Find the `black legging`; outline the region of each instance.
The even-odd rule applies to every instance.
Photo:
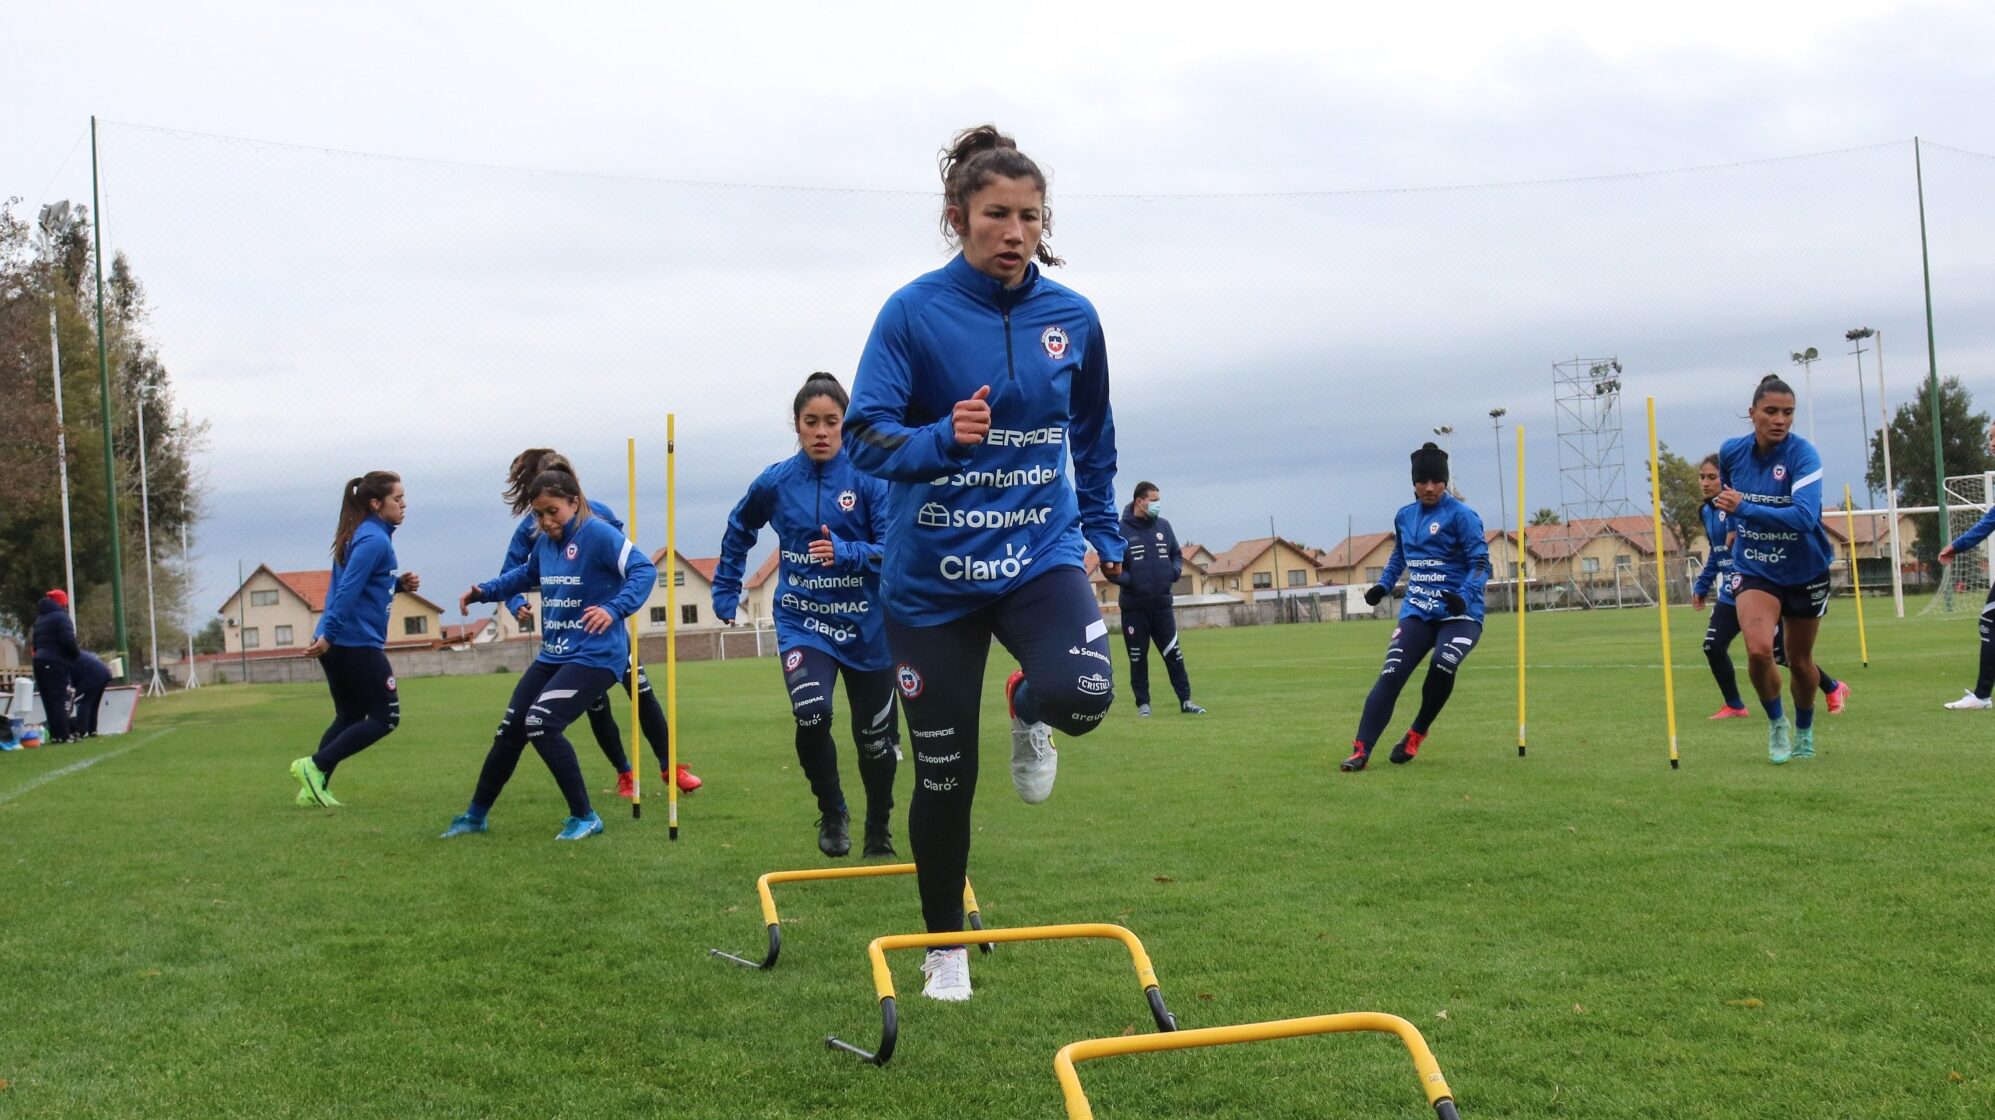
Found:
[[[484,764],[471,802],[477,811],[489,810],[512,775],[526,744],[530,741],[550,771],[568,803],[571,816],[584,818],[592,812],[586,786],[571,745],[561,733],[618,679],[612,670],[536,660],[521,674]]]
[[[626,751],[620,727],[613,715],[611,695],[606,691],[587,711],[587,717],[598,747],[619,775],[630,771],[633,765]],[[638,709],[638,723],[646,742],[651,748],[662,775],[666,766],[669,742],[669,725],[641,664],[636,672],[639,684]],[[621,675],[620,682],[627,698],[630,692],[630,676],[627,672]]]
[[[829,816],[848,811],[841,787],[833,727],[834,707],[832,689],[837,676],[844,676],[851,731],[858,755],[858,767],[866,797],[865,823],[870,827],[884,827],[890,824],[899,740],[893,670],[856,670],[842,664],[833,655],[813,647],[795,647],[783,652],[784,681],[796,724],[795,746],[800,766],[809,781],[820,812]]]
[[[1355,741],[1366,749],[1374,748],[1389,723],[1400,691],[1410,678],[1414,669],[1432,650],[1432,663],[1424,681],[1421,706],[1411,726],[1411,731],[1425,735],[1451,695],[1459,665],[1473,649],[1482,632],[1482,624],[1471,619],[1452,619],[1436,622],[1415,616],[1401,617],[1391,639],[1383,667],[1365,702]]]
[[[400,715],[399,696],[392,666],[380,648],[332,646],[319,660],[335,705],[334,718],[323,734],[312,760],[329,781],[337,765],[375,743],[398,728]]]
[[[985,668],[993,636],[1019,661],[1026,678],[1015,693],[1016,711],[1027,722],[1043,721],[1064,734],[1078,737],[1098,727],[1112,703],[1112,672],[1106,628],[1084,572],[1076,568],[1056,568],[956,621],[929,627],[899,626],[888,612],[887,633],[914,753],[916,778],[908,822],[925,925],[929,932],[952,932],[964,929],[963,893],[971,841],[971,810],[978,778],[979,715]]]

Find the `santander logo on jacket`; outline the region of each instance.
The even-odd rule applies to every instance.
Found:
[[[324,609],[314,635],[342,647],[377,648],[384,647],[396,583],[396,559],[391,539],[394,528],[372,513],[357,525],[346,547],[345,557],[335,562]]]
[[[617,529],[602,519],[570,520],[560,540],[539,536],[524,563],[477,587],[480,601],[501,601],[538,584],[542,597],[542,643],[538,660],[556,663],[574,663],[624,674],[629,666],[628,633],[622,622],[642,606],[656,580],[656,565]],[[589,634],[582,623],[585,610],[598,605],[609,612],[616,623],[600,634]]]
[[[1724,484],[1740,492],[1744,500],[1731,518],[1735,540],[1732,555],[1734,570],[1741,575],[1765,580],[1779,586],[1795,586],[1819,580],[1828,570],[1833,553],[1821,521],[1822,467],[1818,452],[1803,438],[1790,433],[1764,457],[1757,452],[1755,437],[1750,434],[1730,439],[1720,448],[1720,473]]]
[[[746,557],[764,524],[775,528],[780,556],[772,600],[779,644],[784,650],[806,645],[823,651],[858,671],[883,669],[892,664],[885,639],[879,575],[882,539],[886,530],[887,484],[857,470],[843,451],[820,465],[801,452],[762,471],[730,515],[713,584],[712,603],[717,618],[734,618],[738,612]],[[821,527],[831,529],[835,559],[828,565],[814,561],[809,552],[811,542],[822,539]]]
[[[1453,591],[1466,601],[1468,616],[1481,623],[1484,617],[1484,586],[1490,572],[1487,543],[1481,519],[1468,505],[1445,493],[1433,508],[1425,507],[1416,501],[1401,508],[1395,516],[1395,548],[1378,582],[1390,590],[1404,570],[1408,577],[1400,618],[1416,616],[1435,621],[1457,616],[1447,608],[1441,592]]]
[[[1055,567],[1081,567],[1087,544],[1112,563],[1125,555],[1113,497],[1115,450],[1105,343],[1095,309],[1085,298],[1029,267],[1024,282],[1008,290],[958,257],[897,291],[881,311],[861,359],[845,426],[846,448],[857,468],[889,482],[881,583],[898,619],[914,626],[945,623]],[[988,384],[992,428],[983,444],[962,446],[953,440],[953,406]]]

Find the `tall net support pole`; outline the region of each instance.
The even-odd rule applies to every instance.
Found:
[[[1877,330],[1875,334],[1875,352],[1882,423],[1880,438],[1884,464],[1886,505],[1889,512],[1888,520],[1894,605],[1896,617],[1904,618],[1904,598],[1897,504],[1889,438],[1891,417],[1885,395],[1883,330]]]
[[[679,728],[677,702],[677,641],[678,611],[676,597],[678,559],[676,551],[676,414],[667,413],[667,463],[666,480],[667,502],[666,528],[667,596],[666,708],[668,732],[666,778],[668,825],[668,838],[675,841],[679,834],[677,764],[679,740]]]
[[[146,696],[162,696],[165,692],[159,668],[156,603],[153,572],[153,559],[149,520],[149,488],[144,413],[149,392],[143,388],[136,395],[135,406],[140,462],[142,535],[145,552],[145,566],[150,640],[149,647],[150,679],[145,691]]]
[[[638,613],[633,613],[626,621],[630,651],[627,669],[629,683],[630,709],[629,731],[633,789],[631,809],[633,819],[641,819],[641,785],[643,770],[641,763],[641,742],[639,720],[639,673],[641,665]],[[627,438],[627,498],[628,536],[634,543],[638,538],[638,500],[636,486],[636,467],[635,438]]]
[[[118,526],[118,497],[115,477],[114,440],[112,434],[112,399],[109,376],[103,293],[102,211],[98,164],[97,119],[93,114],[90,128],[92,180],[92,227],[94,243],[96,326],[100,381],[100,410],[104,440],[103,449],[107,503],[106,517],[110,547],[113,602],[114,642],[121,666],[120,679],[129,680],[129,643],[127,635],[123,580],[122,544]]]
[[[1660,624],[1663,676],[1668,736],[1669,760],[1672,770],[1679,767],[1676,718],[1666,580],[1664,568],[1665,540],[1662,533],[1659,458],[1654,399],[1647,397],[1647,407],[1654,538],[1656,545],[1654,551],[1658,584],[1657,601]]]
[[[1845,483],[1845,510],[1846,528],[1849,550],[1849,559],[1852,587],[1859,630],[1860,654],[1863,668],[1868,666],[1867,637],[1864,621],[1859,569],[1854,530],[1852,498],[1850,486]]]
[[[1524,427],[1519,424],[1516,428],[1518,528],[1514,560],[1515,567],[1518,669],[1518,757],[1526,757],[1526,679],[1526,619],[1528,612],[1525,581],[1526,529]]]

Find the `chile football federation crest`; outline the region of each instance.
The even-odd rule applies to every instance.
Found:
[[[1068,336],[1062,327],[1055,325],[1047,328],[1042,332],[1041,343],[1048,357],[1056,361],[1063,359],[1070,343]]]
[[[909,699],[919,698],[926,684],[921,674],[912,665],[901,663],[895,667],[896,683],[903,696]]]
[[[850,512],[856,507],[856,494],[852,491],[846,490],[840,492],[837,498],[837,503],[841,511]]]
[[[802,665],[803,655],[801,650],[792,650],[787,654],[784,664],[785,672],[793,672]]]
[[[565,556],[568,560],[572,561],[577,558],[579,551],[578,544],[571,542],[566,547],[565,552]]]
[[[1783,481],[1788,473],[1784,464],[1776,464],[1772,470],[1772,476],[1775,481]]]
[[[1430,522],[1429,529],[1430,535],[1438,533],[1441,527],[1438,521]]]

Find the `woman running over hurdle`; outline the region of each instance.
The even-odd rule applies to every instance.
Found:
[[[441,834],[444,839],[487,830],[487,815],[511,776],[526,744],[531,741],[561,790],[570,811],[555,839],[576,841],[603,832],[603,822],[592,809],[577,757],[562,731],[627,674],[630,650],[624,620],[643,606],[657,576],[654,564],[622,532],[593,514],[576,478],[559,468],[540,472],[525,490],[539,533],[526,561],[489,582],[473,585],[459,597],[462,614],[475,602],[502,602],[534,585],[541,589],[543,639],[538,657],[519,678],[467,809]]]
[[[515,457],[508,469],[508,485],[504,496],[518,521],[499,571],[506,572],[526,562],[538,532],[536,517],[529,512],[528,486],[543,471],[557,469],[576,475],[572,463],[557,451],[547,448],[528,448]],[[617,773],[617,796],[634,799],[637,792],[634,773],[608,693],[586,711],[591,731],[601,751]],[[640,664],[638,671],[639,702],[638,717],[640,727],[659,765],[661,781],[667,778],[663,768],[668,757],[669,725]],[[532,627],[532,608],[523,594],[515,594],[503,606],[524,629]],[[588,505],[592,516],[602,520],[621,533],[625,526],[612,507],[590,498]],[[681,762],[675,775],[681,792],[693,792],[704,784]],[[619,673],[627,697],[631,686],[628,671]]]
[[[339,806],[327,787],[337,765],[392,733],[399,725],[400,709],[396,678],[384,651],[393,598],[397,590],[415,592],[421,583],[415,572],[396,573],[397,561],[391,537],[407,516],[406,494],[399,474],[376,470],[347,481],[331,550],[333,568],[324,608],[306,654],[319,659],[336,711],[314,754],[294,760],[289,770],[301,785],[295,801],[301,806]]]
[[[1769,720],[1768,760],[1775,765],[1815,755],[1814,708],[1821,677],[1814,659],[1814,644],[1828,606],[1832,550],[1821,522],[1822,465],[1818,453],[1807,440],[1791,432],[1796,396],[1778,375],[1767,374],[1754,391],[1749,416],[1754,431],[1727,441],[1718,453],[1722,487],[1711,503],[1731,518],[1736,612],[1749,657],[1749,676]],[[1774,660],[1775,632],[1783,629],[1795,711],[1791,725],[1783,711],[1781,674]]]
[[[1723,698],[1723,706],[1709,718],[1715,720],[1745,717],[1751,715],[1738,691],[1735,669],[1728,650],[1740,630],[1734,598],[1732,551],[1735,544],[1730,515],[1711,503],[1722,489],[1718,454],[1712,453],[1699,464],[1699,484],[1703,499],[1700,514],[1708,548],[1705,565],[1693,585],[1692,608],[1702,612],[1715,587],[1717,593],[1702,649]],[[1850,692],[1849,685],[1820,670],[1819,688],[1830,714],[1841,714]],[[1774,658],[1777,665],[1787,666],[1783,626],[1775,626]]]
[[[926,930],[962,931],[962,902],[979,765],[979,702],[992,637],[1023,666],[1007,680],[1014,786],[1028,804],[1051,795],[1058,761],[1052,731],[1081,736],[1097,727],[1113,703],[1108,633],[1082,565],[1091,544],[1110,579],[1120,573],[1124,551],[1112,487],[1116,461],[1105,343],[1096,310],[1083,296],[1043,275],[1037,264],[1059,265],[1045,241],[1051,230],[1044,173],[1009,138],[987,124],[963,131],[941,154],[944,235],[961,246],[948,264],[901,287],[882,308],[861,358],[845,430],[847,451],[858,468],[888,480],[888,526],[881,571],[888,643],[914,749],[916,778],[908,822]],[[971,997],[966,953],[961,947],[931,950],[923,964],[926,996],[955,1002]]]
[[[1408,572],[1407,590],[1381,673],[1368,693],[1350,755],[1339,767],[1346,772],[1362,771],[1390,721],[1397,698],[1420,661],[1432,654],[1417,715],[1389,754],[1391,762],[1402,765],[1416,757],[1432,725],[1452,693],[1459,668],[1476,646],[1484,625],[1484,587],[1491,571],[1483,522],[1468,505],[1448,493],[1449,468],[1447,453],[1430,441],[1411,454],[1411,476],[1416,500],[1401,508],[1394,517],[1395,547],[1378,583],[1365,593],[1366,602],[1374,606],[1388,596],[1402,571]]]
[[[818,846],[825,856],[842,857],[850,853],[849,811],[841,785],[833,725],[833,685],[843,675],[858,769],[865,793],[863,857],[894,857],[890,825],[899,741],[894,683],[880,608],[880,554],[886,528],[886,484],[857,470],[843,451],[841,431],[849,397],[833,374],[813,372],[793,399],[793,425],[801,448],[798,453],[761,471],[730,515],[712,588],[714,616],[732,626],[738,610],[747,554],[764,524],[775,528],[779,549],[778,588],[772,603],[785,686],[794,717],[797,759],[818,803]]]
[[[1995,619],[1991,619],[1991,612],[1995,612],[1995,581],[1991,581],[1991,588],[1979,620],[1980,650],[1979,667],[1976,685],[1957,700],[1946,703],[1943,707],[1950,710],[1984,710],[1995,706],[1995,701],[1991,701],[1991,691],[1995,689]],[[1952,563],[1958,553],[1971,550],[1995,531],[1995,506],[1991,508],[1977,523],[1941,550],[1937,557],[1943,565]],[[1995,427],[1991,427],[1989,434],[1989,451],[1995,455]]]

